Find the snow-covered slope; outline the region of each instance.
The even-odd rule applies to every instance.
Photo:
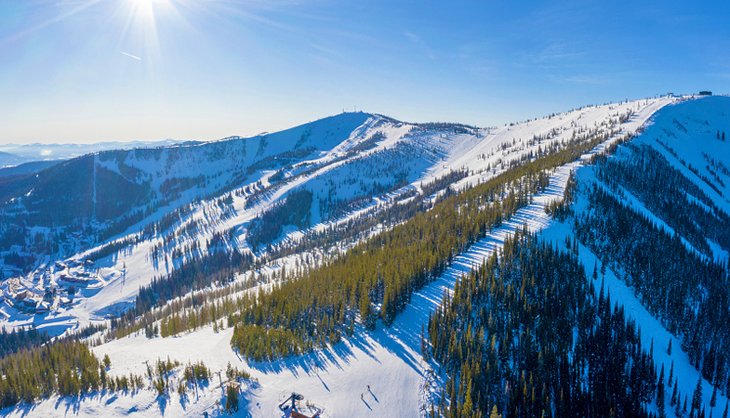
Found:
[[[725,139],[726,132],[730,132],[730,100],[723,96],[702,98],[668,107],[657,115],[653,123],[637,141],[638,145],[645,144],[651,146],[663,155],[674,167],[695,184],[720,208],[730,213],[730,174],[727,169],[730,165],[730,138]]]
[[[98,243],[88,242],[87,232],[62,233],[64,245],[58,245],[59,229],[40,225],[25,227],[27,235],[39,233],[55,243],[56,252],[32,251],[38,267],[28,272],[13,271],[6,261],[5,277],[22,274],[6,292],[8,303],[24,288],[41,297],[46,286],[69,287],[69,279],[79,291],[71,302],[61,298],[51,312],[40,317],[8,305],[1,308],[14,326],[36,323],[55,333],[85,325],[128,308],[139,288],[190,260],[205,254],[214,237],[225,237],[223,246],[245,252],[266,248],[250,249],[250,221],[284,202],[292,190],[305,190],[312,195],[306,223],[282,226],[280,238],[287,242],[302,236],[297,230],[314,230],[366,214],[370,216],[408,198],[425,183],[457,170],[465,173],[453,187],[458,188],[481,181],[576,137],[593,131],[614,134],[621,116],[650,113],[670,99],[653,99],[598,106],[590,106],[567,113],[498,128],[479,129],[453,124],[407,124],[383,116],[360,113],[346,113],[277,133],[248,138],[232,138],[207,144],[100,153],[61,164],[39,174],[40,181],[20,189],[10,208],[36,207],[54,214],[63,211],[64,204],[54,200],[56,195],[73,196],[65,205],[71,209],[71,219],[78,219],[75,210],[89,215],[89,228],[115,233]],[[64,190],[63,179],[78,178],[83,190]],[[309,256],[321,260],[323,253],[290,256],[281,262],[296,263]],[[102,222],[101,205],[111,214],[123,211],[123,215]],[[72,262],[54,266],[53,259],[59,253]],[[29,246],[10,248],[6,252],[28,250]],[[75,266],[89,257],[96,262]]]
[[[594,152],[640,129],[653,114],[676,99],[658,98],[583,108],[554,116],[498,128],[479,129],[457,125],[410,125],[377,115],[353,114],[351,124],[319,143],[322,147],[295,161],[270,160],[233,187],[229,203],[220,206],[218,195],[194,203],[169,228],[122,246],[119,252],[97,260],[93,267],[70,267],[58,270],[77,275],[88,270],[97,272],[95,287],[83,290],[72,305],[41,316],[27,316],[5,307],[10,326],[36,322],[39,327],[55,327],[57,333],[101,320],[104,315],[129,305],[140,286],[180,264],[188,255],[172,258],[173,250],[199,243],[200,251],[207,251],[208,242],[215,234],[226,233],[229,247],[251,252],[246,239],[251,220],[281,203],[295,190],[308,190],[313,194],[309,226],[283,228],[283,241],[296,241],[302,234],[354,218],[363,213],[373,214],[408,198],[425,183],[458,169],[466,174],[452,185],[458,188],[488,179],[517,163],[534,158],[548,147],[553,147],[589,131],[606,134],[606,140]],[[144,374],[147,362],[166,357],[183,362],[202,360],[215,372],[225,370],[228,363],[248,370],[259,382],[245,390],[242,416],[281,416],[276,405],[294,390],[325,409],[325,416],[420,416],[438,380],[420,354],[420,334],[431,313],[457,278],[499,248],[505,236],[526,224],[536,231],[554,223],[543,209],[550,202],[561,197],[570,172],[585,163],[588,157],[559,168],[552,174],[550,187],[500,228],[458,256],[443,275],[413,296],[410,304],[391,327],[368,333],[358,329],[353,337],[323,351],[272,363],[245,363],[230,347],[231,328],[224,328],[216,333],[210,326],[178,337],[148,339],[141,332],[94,347],[95,354],[111,356],[111,375]],[[223,390],[212,384],[191,400],[159,399],[151,390],[133,394],[102,394],[78,400],[51,399],[33,407],[34,415],[55,414],[61,408],[82,416],[104,415],[113,416],[200,415],[202,411],[214,412]],[[293,266],[308,256],[321,262],[329,257],[327,249],[315,249],[277,259],[267,259],[267,249],[254,249],[263,264],[257,269],[263,289],[283,265]],[[123,164],[151,173],[161,169],[152,161],[165,161],[166,170],[183,172],[188,162],[177,162],[166,149],[158,160],[129,156]],[[269,141],[260,157],[279,155],[307,138],[307,127],[281,134],[281,144]],[[345,209],[334,214],[321,211],[314,203],[333,196],[346,202]],[[214,144],[227,156],[241,140],[235,139]],[[212,164],[212,172],[244,171],[245,165],[231,166]],[[153,248],[165,243],[165,256],[158,261],[150,257]],[[246,156],[260,148],[265,139],[258,137],[256,146],[247,146]],[[216,187],[227,183],[218,176],[210,176]],[[328,128],[308,135],[327,138]],[[60,273],[55,267],[47,274],[56,281]],[[69,258],[83,260],[93,249]],[[100,159],[99,165],[113,164],[111,159]],[[249,276],[247,272],[236,279],[239,283]]]
[[[712,360],[707,352],[727,354],[727,343],[720,339],[712,341],[706,334],[716,333],[713,338],[726,334],[724,320],[699,319],[699,325],[693,315],[701,315],[716,285],[725,292],[727,279],[719,283],[707,283],[712,277],[692,277],[698,274],[670,274],[669,281],[660,286],[669,290],[669,298],[692,313],[684,317],[677,327],[674,311],[652,301],[659,298],[643,276],[660,276],[637,266],[646,265],[675,271],[670,261],[693,262],[696,267],[712,260],[727,273],[730,196],[730,142],[722,140],[730,122],[730,100],[726,97],[711,97],[687,101],[665,107],[655,115],[642,134],[628,144],[620,147],[604,162],[576,170],[578,190],[571,217],[562,222],[554,222],[542,233],[543,237],[562,247],[577,236],[582,241],[577,250],[589,277],[598,265],[606,270],[601,275],[607,294],[640,326],[643,347],[651,347],[657,369],[673,370],[680,396],[693,397],[700,377],[699,369],[704,369],[701,404],[708,415],[720,416],[728,400],[720,388],[712,407],[713,381],[704,365]],[[619,221],[628,232],[628,239],[617,241],[600,231],[605,225],[590,233],[583,222],[573,223],[576,218],[591,222],[611,215],[602,211],[604,206],[595,204],[595,190],[605,193],[617,202],[628,216]],[[662,258],[647,246],[647,241],[638,228],[644,221],[667,233],[661,242],[663,253],[686,249],[689,258],[681,258],[677,252]],[[725,371],[718,365],[717,386],[724,387]],[[674,416],[675,410],[667,396],[665,408],[668,416]],[[690,285],[685,297],[673,292]],[[642,254],[654,261],[641,265]],[[681,243],[679,248],[668,245],[673,239]],[[694,338],[704,342],[695,345],[689,341]],[[613,257],[617,251],[625,256],[619,259]],[[667,382],[667,389],[671,395],[672,382]],[[659,411],[655,403],[651,410]]]

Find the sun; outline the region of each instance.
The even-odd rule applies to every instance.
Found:
[[[164,0],[128,0],[130,1],[136,5],[151,5],[155,3],[160,3],[167,2]]]
[[[122,29],[121,39],[124,45],[122,53],[139,61],[144,61],[150,66],[152,62],[159,61],[160,56],[158,36],[158,26],[160,18],[170,15],[173,0],[117,0],[126,10],[126,23]]]
[[[132,12],[136,19],[143,20],[148,24],[153,23],[155,19],[155,14],[162,9],[169,4],[169,0],[127,0],[131,6]]]

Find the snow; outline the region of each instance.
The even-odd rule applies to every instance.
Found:
[[[420,335],[429,315],[441,303],[444,293],[451,290],[456,280],[501,247],[505,238],[525,225],[535,231],[550,227],[552,220],[543,210],[550,201],[561,198],[570,173],[585,163],[589,155],[559,168],[552,175],[549,187],[502,225],[454,259],[453,263],[442,275],[414,294],[409,305],[389,328],[380,327],[372,333],[357,328],[353,337],[326,349],[280,361],[263,363],[247,362],[239,358],[230,346],[231,328],[216,333],[208,327],[176,337],[147,339],[139,333],[92,348],[98,356],[108,354],[112,360],[111,375],[146,372],[145,362],[167,357],[183,362],[202,360],[216,373],[229,364],[248,370],[260,383],[246,391],[242,416],[281,416],[276,405],[293,390],[325,409],[325,416],[420,416],[434,382],[431,367],[420,355]],[[618,112],[633,109],[636,115],[617,134],[592,152],[598,152],[624,134],[633,132],[645,123],[656,110],[669,103],[669,98],[586,108],[567,114],[471,135],[460,134],[444,140],[444,149],[450,150],[443,161],[436,162],[418,181],[426,177],[434,178],[452,169],[466,167],[475,174],[467,181],[475,181],[495,174],[484,169],[501,157],[501,145],[512,141],[512,137],[531,138],[533,133],[549,132],[557,126],[576,127],[576,121],[592,126]],[[212,384],[198,398],[183,406],[175,393],[163,403],[148,389],[136,394],[100,394],[79,400],[53,399],[41,402],[32,409],[34,415],[56,414],[63,410],[79,416],[118,416],[195,415],[215,409],[215,402],[221,399],[221,391]],[[126,254],[121,255],[108,274],[109,284],[74,310],[72,316],[82,319],[133,296],[137,287],[148,279],[151,272],[146,255],[151,242],[143,242]],[[379,147],[394,147],[406,138],[409,131],[402,125],[393,127]],[[233,225],[240,225],[253,216],[250,211],[243,211],[220,225],[213,225],[216,230]],[[128,266],[144,266],[129,269],[125,281],[113,274],[123,261]],[[285,187],[290,190],[303,184],[308,177],[304,177]],[[340,153],[352,147],[351,142],[333,149]],[[269,204],[286,192],[280,190],[264,204]],[[571,129],[563,129],[561,135],[572,135]],[[515,158],[535,146],[509,156]],[[486,159],[477,156],[486,153],[495,155]],[[18,409],[12,414],[23,414],[24,410]]]
[[[635,196],[631,192],[620,186],[617,186],[619,193],[614,192],[603,182],[595,177],[595,169],[592,167],[586,167],[581,173],[581,181],[584,187],[591,183],[595,184],[608,194],[612,196],[646,218],[657,227],[662,229],[669,234],[674,234],[675,230],[664,221],[653,213]],[[697,249],[685,238],[680,236],[680,240],[688,250],[702,257],[705,256]],[[576,210],[589,210],[589,202],[581,196],[575,204]]]
[[[226,329],[216,334],[210,327],[178,337],[146,339],[142,334],[130,336],[93,348],[98,356],[109,355],[112,362],[111,375],[118,375],[131,373],[144,374],[146,370],[145,362],[167,357],[184,363],[202,360],[214,371],[224,370],[229,362],[238,368],[245,364],[246,370],[259,380],[260,387],[250,393],[249,412],[254,416],[276,416],[276,408],[283,395],[295,391],[324,408],[327,416],[418,416],[420,394],[418,389],[431,366],[422,360],[420,353],[421,326],[427,324],[428,316],[441,302],[444,292],[452,289],[454,282],[500,247],[506,237],[526,224],[532,229],[540,229],[551,221],[543,209],[548,202],[561,196],[570,173],[579,163],[572,163],[557,170],[548,189],[536,197],[533,203],[522,209],[511,219],[455,259],[453,265],[440,277],[413,296],[411,303],[389,328],[380,327],[372,334],[357,328],[354,337],[327,349],[307,355],[270,363],[248,363],[239,358],[229,345],[233,329]],[[103,398],[105,416],[126,416],[132,405],[142,405],[136,410],[156,414],[161,411],[147,394],[131,396],[108,395]],[[76,410],[77,416],[92,416],[100,410],[93,406],[98,404],[98,398],[82,399]],[[163,409],[174,416],[188,413],[174,399]],[[36,411],[46,411],[55,400],[41,402]],[[208,402],[216,394],[209,394],[201,402]],[[264,406],[258,410],[256,403]],[[366,389],[370,385],[372,394]]]
[[[726,168],[730,168],[730,140],[723,141],[716,139],[717,131],[730,132],[730,123],[727,118],[730,113],[730,100],[726,97],[713,96],[681,102],[668,107],[662,112],[658,113],[654,121],[637,140],[637,144],[647,144],[663,154],[666,159],[687,178],[691,180],[712,200],[714,204],[727,213],[730,213],[730,176],[718,171],[718,176],[722,178],[724,185],[716,181],[712,181],[714,185],[721,193],[717,192],[684,164],[691,165],[702,175],[711,180],[714,178],[708,168],[708,162],[703,153],[722,163]],[[681,163],[679,159],[662,146],[659,141],[672,148],[685,163]]]
[[[721,209],[728,213],[728,190],[719,183],[714,184],[722,193],[708,186],[704,180],[686,167],[680,159],[696,168],[698,172],[710,177],[704,153],[730,167],[730,153],[721,150],[730,150],[730,145],[716,139],[716,130],[724,129],[730,109],[730,101],[726,97],[685,101],[667,106],[655,115],[643,133],[633,140],[633,144],[647,144],[663,154],[672,165],[701,189]],[[641,303],[634,291],[607,265],[604,291],[610,294],[611,301],[623,307],[628,318],[635,320],[640,327],[643,347],[647,349],[654,343],[653,354],[657,371],[663,366],[667,375],[673,363],[679,391],[691,398],[700,374],[690,363],[687,353],[682,350],[681,342],[665,329],[659,320],[651,315]],[[620,201],[670,233],[675,233],[660,217],[653,213],[638,199],[626,190],[622,190],[622,196],[617,196]],[[571,227],[563,223],[553,223],[541,233],[542,237],[560,246],[564,246],[566,236],[572,237]],[[586,276],[590,278],[594,264],[600,264],[600,258],[583,245],[579,245],[579,256],[586,270]],[[595,183],[607,190],[596,178],[594,167],[584,167],[577,170],[576,177],[582,188]],[[722,261],[727,260],[728,249],[723,248],[716,242],[707,240],[715,259]],[[706,409],[710,414],[710,399],[714,390],[710,382],[702,380],[703,401]],[[590,210],[584,197],[580,196],[574,208],[577,213]],[[714,413],[720,414],[728,399],[718,392],[717,407]],[[701,255],[684,237],[679,237],[687,248]],[[666,396],[666,410],[670,416],[675,409],[668,406],[670,396]],[[661,144],[659,140],[674,149],[678,156],[677,158]],[[626,154],[619,150],[613,158],[623,158]],[[672,355],[667,354],[667,346],[672,340]],[[596,292],[600,292],[600,284],[596,283]],[[696,197],[688,196],[688,200],[696,201]],[[725,182],[730,179],[725,176]]]
[[[431,392],[438,390],[440,382],[420,353],[420,335],[430,316],[460,277],[500,248],[505,238],[524,226],[562,247],[571,226],[551,219],[543,210],[550,201],[561,198],[570,172],[576,172],[581,185],[596,181],[593,168],[584,166],[588,158],[623,137],[644,130],[632,143],[650,145],[693,182],[722,210],[730,212],[730,176],[711,168],[706,155],[730,168],[730,143],[715,139],[716,131],[729,130],[730,99],[706,98],[688,101],[665,97],[583,108],[571,112],[503,127],[456,133],[447,129],[424,129],[377,115],[355,114],[340,129],[320,123],[318,136],[327,139],[316,152],[289,166],[283,183],[271,182],[272,170],[254,174],[241,188],[259,181],[272,187],[272,193],[252,207],[244,208],[250,195],[234,196],[234,215],[224,218],[212,199],[205,199],[166,234],[181,230],[193,220],[201,226],[199,231],[174,243],[180,247],[196,239],[202,245],[214,233],[236,228],[245,232],[247,222],[282,199],[293,189],[306,187],[322,196],[329,193],[328,182],[362,176],[366,166],[384,155],[382,164],[402,163],[408,173],[408,185],[379,195],[338,218],[316,219],[310,230],[322,230],[366,213],[375,213],[398,201],[401,195],[452,170],[468,169],[469,175],[454,187],[481,182],[503,171],[510,161],[555,142],[569,140],[574,134],[598,127],[614,135],[580,160],[559,167],[551,176],[550,187],[503,224],[458,256],[444,273],[415,294],[391,327],[369,332],[357,327],[354,336],[320,351],[275,362],[250,362],[240,358],[230,347],[232,329],[207,327],[175,337],[146,339],[140,332],[93,348],[98,357],[108,354],[112,360],[111,375],[147,373],[145,363],[169,357],[182,363],[202,361],[216,374],[231,364],[248,372],[259,381],[244,388],[239,416],[269,417],[282,415],[276,406],[293,391],[325,410],[324,417],[355,416],[423,417]],[[2,308],[8,314],[7,325],[29,324],[58,333],[103,319],[105,315],[127,309],[140,287],[160,273],[149,259],[150,249],[163,240],[160,234],[99,263],[100,288],[88,289],[73,308],[40,316],[21,316]],[[205,412],[215,414],[224,393],[215,376],[209,385],[183,403],[175,392],[160,400],[151,389],[132,394],[99,393],[80,399],[54,398],[7,412],[9,416],[200,416]],[[699,376],[678,341],[643,307],[633,290],[620,279],[621,273],[606,268],[605,290],[640,327],[643,347],[648,350],[653,340],[657,370],[663,365],[667,374],[672,363],[681,393],[691,396]],[[258,149],[270,156],[300,140],[306,129],[301,127],[283,133],[236,140],[247,144],[246,158],[252,158]],[[263,280],[260,287],[270,288],[272,273],[294,264],[304,253],[272,261],[255,272]],[[622,201],[671,233],[672,229],[625,189]],[[599,257],[581,244],[578,253],[589,277]],[[337,183],[337,198],[357,197],[359,185],[349,185],[344,181]],[[708,240],[714,259],[728,260],[730,250]],[[378,131],[384,134],[375,146],[364,151],[351,152]],[[607,121],[632,110],[632,118],[612,132]],[[331,248],[308,252],[320,263],[332,256]],[[306,232],[287,226],[284,240],[297,240]],[[703,398],[708,412],[712,386],[703,380]],[[139,160],[133,164],[152,170],[158,162]],[[720,194],[686,166],[690,165],[714,184]],[[717,409],[723,408],[727,399],[718,392]],[[387,173],[369,180],[388,181]],[[670,339],[673,347],[671,356],[665,350]],[[590,210],[582,201],[575,210]],[[247,249],[241,238],[232,244]],[[688,201],[698,202],[695,196],[687,196]],[[239,281],[253,273],[244,272]],[[529,142],[538,135],[542,141]],[[348,250],[346,245],[333,251]],[[677,158],[665,146],[676,151]]]
[[[680,341],[664,328],[659,320],[652,316],[639,300],[634,291],[621,280],[611,268],[607,267],[604,279],[604,294],[609,295],[612,302],[624,308],[627,319],[633,319],[640,327],[642,347],[647,351],[653,342],[654,347],[653,354],[657,371],[664,365],[666,378],[673,363],[679,391],[691,398],[699,377],[699,372],[690,364],[688,354],[682,350]],[[565,247],[565,236],[573,237],[569,226],[564,223],[554,223],[539,234],[545,239],[563,248]],[[590,281],[594,266],[601,264],[600,258],[586,247],[579,244],[579,257],[585,269],[586,276]],[[703,379],[703,400],[708,414],[710,410],[710,399],[713,391],[710,383]],[[674,409],[668,405],[671,397],[671,387],[667,385],[669,394],[666,398],[666,410],[669,415],[673,414]],[[724,408],[727,398],[718,393],[717,403],[718,409]],[[670,339],[672,343],[672,355],[667,354],[667,349]],[[595,283],[597,295],[600,290],[600,283]]]
[[[167,258],[159,265],[150,258],[150,252],[166,236],[179,235],[166,250],[166,255],[197,240],[203,250],[214,233],[225,233],[229,230],[245,231],[248,222],[286,197],[288,192],[298,188],[306,188],[315,192],[312,230],[320,229],[332,222],[340,224],[361,214],[364,210],[379,211],[395,203],[392,189],[337,219],[320,219],[317,202],[319,198],[350,199],[364,195],[359,184],[393,184],[393,166],[404,173],[412,188],[454,170],[467,169],[470,175],[456,184],[456,188],[487,180],[506,168],[495,168],[500,161],[508,166],[509,162],[550,143],[568,140],[575,134],[599,127],[607,132],[610,120],[631,110],[636,115],[621,127],[626,132],[633,132],[658,108],[672,101],[669,97],[587,107],[563,114],[498,128],[455,130],[452,125],[436,128],[402,123],[382,116],[359,113],[346,113],[274,134],[158,150],[137,150],[124,157],[123,164],[140,170],[156,184],[163,178],[186,177],[190,167],[199,166],[198,171],[216,180],[203,193],[210,193],[256,158],[264,158],[312,141],[318,151],[293,164],[285,181],[273,187],[270,194],[251,207],[246,207],[251,194],[233,195],[232,216],[224,217],[215,203],[216,198],[204,200],[194,206],[193,211],[170,230],[126,248],[118,254],[99,261],[97,265],[119,272],[126,266],[126,275],[109,274],[104,288],[82,299],[70,311],[62,313],[78,319],[75,329],[100,319],[98,312],[108,312],[108,307],[130,306],[140,287],[149,283],[154,276],[163,274],[183,262]],[[143,225],[160,219],[164,211],[193,197],[187,194],[176,203],[161,208],[141,224],[128,228],[136,232]],[[238,190],[242,190],[258,181],[269,185],[272,170],[252,174]],[[348,153],[376,133],[383,134],[375,147],[353,154]],[[183,229],[194,220],[200,227],[194,236],[187,236]],[[247,251],[244,233],[230,244]],[[120,161],[96,156],[102,165],[118,165]],[[527,144],[533,137],[543,135],[552,138]],[[289,235],[283,239],[297,239],[298,231],[288,230]],[[308,173],[300,174],[301,167],[314,167]],[[92,249],[74,256],[82,260]],[[19,326],[22,322],[7,322],[9,326]],[[378,166],[380,173],[372,174]]]
[[[728,250],[724,249],[716,242],[708,239],[707,241],[712,251],[713,255],[713,259],[720,264],[727,262],[730,257],[730,253]]]

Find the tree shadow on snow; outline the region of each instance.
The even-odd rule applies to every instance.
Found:
[[[302,372],[307,374],[311,374],[317,370],[324,369],[329,366],[334,366],[341,369],[343,363],[347,364],[354,355],[351,349],[343,343],[337,343],[337,348],[333,350],[329,348],[322,350],[316,350],[310,353],[269,362],[265,361],[249,361],[241,360],[247,363],[249,367],[264,373],[280,373],[283,371],[288,371],[296,377]]]
[[[14,412],[20,411],[20,417],[25,417],[32,413],[36,408],[36,404],[20,404],[8,407],[0,410],[0,416],[6,416]]]
[[[297,378],[301,372],[310,375],[331,367],[341,369],[363,353],[379,364],[383,363],[377,353],[383,349],[399,358],[419,375],[423,375],[421,348],[422,335],[426,331],[420,328],[428,323],[429,315],[439,306],[443,299],[444,292],[453,289],[455,282],[475,268],[479,267],[485,258],[492,254],[494,250],[501,247],[505,234],[510,234],[524,223],[522,219],[514,219],[508,221],[485,237],[475,243],[463,253],[455,258],[447,269],[436,279],[412,295],[408,305],[405,310],[397,315],[394,323],[389,327],[384,327],[380,321],[376,330],[368,331],[361,325],[356,325],[354,334],[333,345],[310,353],[269,362],[244,361],[237,352],[239,359],[250,367],[263,373],[278,373],[288,371]],[[326,384],[322,381],[325,389],[329,390]],[[373,393],[374,400],[378,401]]]
[[[156,400],[160,413],[161,417],[165,415],[165,410],[166,410],[169,399],[165,396],[158,396]]]

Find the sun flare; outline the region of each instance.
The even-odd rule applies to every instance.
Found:
[[[121,4],[125,4],[127,18],[127,22],[123,30],[122,37],[128,45],[123,47],[132,51],[132,53],[121,52],[125,55],[138,61],[143,60],[139,57],[145,57],[145,61],[149,64],[150,60],[155,61],[159,60],[158,24],[161,17],[169,14],[171,4],[170,0],[122,0]]]
[[[154,20],[155,11],[157,6],[164,2],[162,0],[128,0],[131,4],[133,12],[135,17]]]

